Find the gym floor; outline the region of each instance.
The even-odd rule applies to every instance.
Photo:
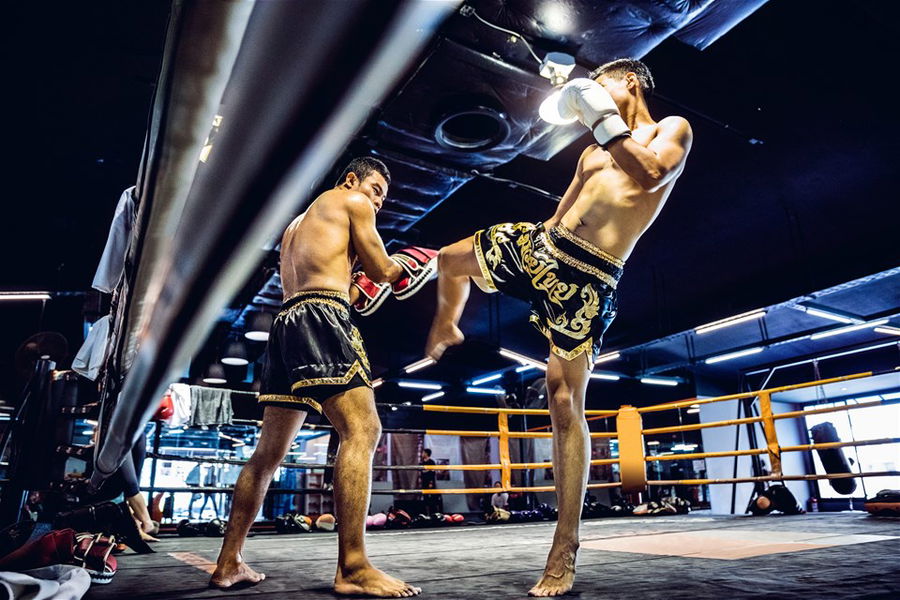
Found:
[[[581,531],[582,542],[576,584],[570,596],[586,599],[615,598],[821,598],[900,599],[900,519],[874,518],[862,513],[815,513],[797,516],[738,517],[701,515],[584,520]],[[366,539],[375,565],[424,589],[421,597],[439,599],[524,598],[541,572],[555,523],[545,522],[416,530],[371,532]],[[156,554],[143,556],[131,554],[119,555],[119,573],[108,586],[93,586],[85,598],[142,600],[202,598],[294,598],[315,599],[336,597],[330,590],[337,555],[336,534],[316,533],[295,535],[258,535],[247,540],[244,556],[250,565],[268,575],[266,581],[254,587],[229,592],[207,589],[207,581],[222,540],[214,538],[167,538],[155,545]]]

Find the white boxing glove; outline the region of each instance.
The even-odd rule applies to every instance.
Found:
[[[577,116],[580,122],[591,130],[599,144],[604,147],[612,140],[625,135],[630,135],[631,131],[620,115],[617,105],[608,92],[598,82],[585,78],[575,78],[562,87],[558,106],[560,115],[567,116]]]

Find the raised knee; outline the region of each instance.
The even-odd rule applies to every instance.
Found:
[[[445,246],[440,249],[438,256],[438,269],[440,272],[444,272],[448,270],[452,265],[453,257],[449,246]]]
[[[474,246],[472,242],[472,238],[469,238],[441,248],[438,255],[438,270],[441,275],[452,277],[463,277],[468,276],[467,272],[470,270],[469,261],[475,262],[474,253]]]

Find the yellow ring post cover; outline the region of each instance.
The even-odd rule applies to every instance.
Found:
[[[642,432],[642,418],[635,406],[623,405],[620,409],[616,420],[619,444],[619,453],[620,475],[623,492],[636,492],[646,490],[647,486],[644,446]]]

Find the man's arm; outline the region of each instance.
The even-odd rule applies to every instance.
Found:
[[[595,146],[591,145],[582,152],[577,164],[575,173],[571,182],[566,191],[560,200],[557,208],[553,216],[545,222],[545,229],[549,229],[557,225],[572,206],[580,194],[583,184],[583,164],[586,157],[594,150]]]
[[[660,122],[657,135],[646,148],[628,136],[619,138],[609,143],[606,148],[619,167],[640,184],[642,188],[648,191],[655,191],[676,177],[680,172],[692,144],[692,133],[689,123],[681,117],[667,117]]]
[[[405,274],[404,270],[394,261],[389,258],[375,224],[375,210],[368,198],[362,194],[354,192],[347,192],[346,202],[350,219],[350,236],[360,262],[366,275],[372,280],[380,283],[393,282]]]

